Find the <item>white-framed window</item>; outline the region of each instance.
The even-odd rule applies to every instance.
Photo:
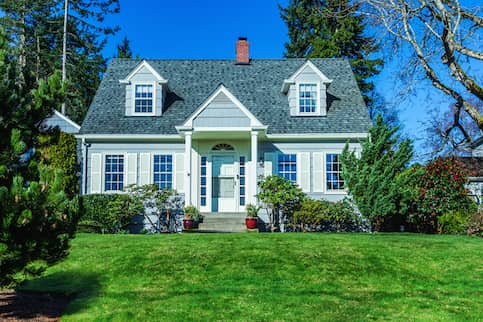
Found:
[[[105,191],[122,191],[124,186],[124,155],[105,155],[104,188]]]
[[[278,175],[291,181],[296,184],[297,176],[297,159],[296,154],[278,154]]]
[[[344,181],[342,177],[342,167],[341,163],[340,154],[328,153],[326,156],[326,188],[328,191],[332,190],[344,190]]]
[[[319,92],[319,85],[316,83],[298,83],[298,110],[300,115],[309,114],[318,114],[320,109]]]
[[[157,185],[159,189],[173,189],[173,160],[172,155],[153,155],[153,182]]]
[[[154,95],[155,88],[155,84],[134,84],[134,114],[141,114],[150,115],[154,114],[155,94]]]

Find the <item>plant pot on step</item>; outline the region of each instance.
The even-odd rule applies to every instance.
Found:
[[[249,229],[256,229],[257,227],[257,217],[246,217],[245,220],[246,228]]]
[[[183,219],[183,229],[185,230],[189,230],[194,228],[194,220],[192,219]]]

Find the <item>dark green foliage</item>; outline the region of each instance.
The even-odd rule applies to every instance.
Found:
[[[443,234],[466,234],[467,230],[468,222],[470,218],[470,214],[464,211],[459,210],[455,211],[450,211],[444,214],[438,218],[438,233]]]
[[[125,232],[133,216],[141,213],[143,209],[142,204],[137,200],[131,197],[127,194],[93,194],[82,196],[81,207],[81,217],[79,223],[79,231],[101,233],[116,233]]]
[[[295,230],[308,231],[335,232],[357,232],[368,231],[366,220],[359,214],[355,210],[348,200],[344,200],[333,203],[324,200],[306,199],[301,203],[300,209],[294,212],[292,223]]]
[[[40,273],[48,266],[65,257],[69,246],[69,240],[73,237],[78,216],[79,207],[77,197],[69,201],[62,189],[62,171],[46,167],[42,167],[39,181],[26,183],[20,175],[15,176],[11,187],[0,186],[0,202],[2,206],[0,210],[1,223],[0,230],[0,285],[10,285],[18,283],[32,275],[36,275]]]
[[[19,61],[9,55],[10,49],[4,32],[0,30],[0,202],[0,286],[13,285],[32,275],[40,273],[45,267],[65,257],[69,244],[69,239],[73,237],[78,213],[78,202],[76,198],[69,200],[63,190],[63,174],[61,170],[39,165],[38,147],[42,121],[51,114],[54,108],[59,106],[63,98],[64,88],[60,80],[60,76],[57,72],[46,81],[40,81],[36,87],[29,87],[30,83],[22,80]]]
[[[64,175],[63,190],[67,195],[72,197],[77,194],[78,194],[80,185],[78,173],[80,169],[77,160],[77,142],[74,135],[58,131],[57,131],[52,135],[46,135],[47,142],[43,143],[47,146],[41,150],[43,161],[55,168],[63,170]]]
[[[132,49],[131,51],[130,43],[129,39],[125,36],[122,41],[117,47],[117,58],[132,58],[133,56]]]
[[[81,123],[94,96],[106,66],[106,59],[101,55],[106,43],[106,37],[116,32],[118,28],[111,28],[105,25],[105,18],[111,14],[119,13],[119,0],[102,0],[98,1],[80,0],[70,0],[68,25],[67,58],[67,94],[66,98],[67,114],[76,122]],[[0,9],[2,13],[0,20],[0,25],[6,29],[13,45],[9,53],[18,59],[18,65],[22,72],[18,81],[27,84],[45,79],[56,70],[61,68],[61,64],[63,41],[64,1],[50,0],[5,0],[0,2]]]
[[[410,192],[406,196],[407,213],[408,221],[415,225],[416,229],[421,232],[434,233],[438,231],[439,219],[441,216],[446,215],[443,221],[450,220],[456,220],[455,216],[460,212],[464,213],[467,217],[476,212],[476,206],[469,196],[465,187],[467,180],[467,176],[457,160],[452,158],[438,158],[429,162],[424,166],[415,165],[407,171],[407,177],[406,190]]]
[[[382,59],[369,59],[368,57],[378,50],[375,39],[364,34],[366,27],[361,15],[357,13],[360,5],[347,0],[290,0],[286,8],[280,6],[281,16],[288,28],[289,42],[285,44],[286,49],[285,56],[291,58],[344,58],[349,59],[357,80],[360,89],[368,106],[372,104],[374,85],[369,78],[380,73],[383,63]]]
[[[256,197],[267,207],[270,219],[270,224],[272,231],[273,231],[279,228],[280,223],[283,223],[291,218],[295,210],[297,210],[301,203],[304,199],[305,195],[300,188],[289,180],[279,176],[269,176],[259,183],[260,191]]]
[[[390,128],[384,122],[381,116],[377,116],[375,127],[369,129],[370,139],[362,143],[362,151],[359,159],[354,152],[349,151],[349,147],[347,143],[342,155],[343,175],[346,187],[354,199],[363,216],[371,220],[374,230],[384,229],[390,219],[396,220],[401,218],[401,192],[400,185],[396,179],[400,173],[404,171],[413,154],[411,141],[407,140],[400,141],[396,134],[398,127]]]

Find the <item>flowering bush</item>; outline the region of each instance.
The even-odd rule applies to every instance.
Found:
[[[457,160],[453,158],[438,158],[431,161],[424,167],[415,166],[409,170],[413,173],[412,181],[412,185],[416,190],[417,194],[413,203],[409,208],[408,221],[414,224],[418,231],[432,233],[437,232],[438,222],[438,218],[447,213],[455,211],[462,211],[468,213],[472,213],[476,211],[474,203],[469,197],[465,185],[467,181],[467,175],[462,168]]]

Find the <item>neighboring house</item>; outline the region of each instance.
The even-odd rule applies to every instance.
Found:
[[[154,183],[161,188],[172,188],[185,195],[185,203],[194,205],[204,212],[243,212],[247,203],[256,204],[257,182],[267,175],[280,175],[298,184],[304,192],[313,197],[338,200],[346,196],[341,175],[340,155],[346,143],[350,143],[350,149],[360,152],[360,141],[366,139],[371,122],[367,110],[348,61],[340,59],[249,59],[249,46],[245,37],[236,42],[236,60],[155,60],[113,59],[110,63],[77,137],[83,141],[82,156],[87,161],[82,174],[82,194],[117,192],[130,184],[142,185]]]
[[[467,185],[467,189],[470,190],[470,194],[472,198],[476,201],[478,205],[482,206],[483,200],[483,136],[473,143],[472,148],[472,157],[459,157],[458,159],[461,163],[463,167],[467,172],[469,181]]]
[[[42,125],[45,127],[50,128],[59,127],[60,131],[71,134],[76,134],[80,131],[80,126],[66,116],[62,114],[56,110],[54,110],[54,112],[51,116],[44,120]]]

